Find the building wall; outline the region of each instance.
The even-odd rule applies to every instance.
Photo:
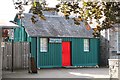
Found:
[[[2,36],[2,29],[0,29],[0,80],[2,77],[2,50],[1,46]]]
[[[21,20],[16,17],[18,16],[16,16],[14,21],[17,22],[18,26],[19,24],[19,28],[15,28],[14,31],[14,42],[20,42],[29,41],[29,38],[26,32],[25,33],[25,29],[22,24]]]
[[[120,32],[120,28],[116,27],[114,29],[110,29],[110,36],[109,34],[110,38],[110,50],[109,51],[110,55],[110,59],[116,59],[120,58],[120,55],[117,55],[117,43],[118,45],[117,40],[118,39],[117,36],[118,36],[117,33],[119,30]]]
[[[119,29],[117,24],[116,26],[115,24],[114,28],[109,28],[111,29],[104,30],[101,32],[100,45],[101,51],[100,52],[101,56],[100,60],[101,58],[101,63],[99,63],[103,66],[109,65],[108,64],[108,59],[115,59],[120,58],[120,55],[116,55],[117,53],[117,32],[120,31],[120,27]]]
[[[62,41],[70,41],[72,46],[71,45],[72,61],[72,66],[94,66],[98,65],[100,60],[99,59],[99,39],[97,39],[91,38],[90,41],[90,51],[88,52],[84,52],[83,49],[83,38],[62,38]],[[32,56],[36,57],[37,56],[39,57],[36,60],[40,61],[38,63],[38,69],[39,67],[41,68],[56,67],[61,67],[62,65],[62,61],[61,63],[62,59],[62,45],[59,43],[49,43],[48,46],[48,52],[45,53],[41,52],[40,53],[40,38],[37,39],[39,40],[35,39],[37,38],[32,38],[31,46],[31,50]],[[37,47],[36,42],[38,41],[38,43],[37,43],[38,45],[39,43],[38,48],[35,47]],[[38,55],[36,50],[36,49],[38,50]]]
[[[101,59],[100,65],[103,66],[108,66],[109,52],[109,30],[110,29],[101,31],[100,42],[100,61]]]
[[[22,42],[27,41],[27,35],[24,28],[22,27],[14,29],[14,41],[17,42]]]

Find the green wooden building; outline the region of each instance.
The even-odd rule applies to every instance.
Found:
[[[25,15],[23,19],[22,20],[22,24],[21,29],[17,30],[16,28],[15,33],[15,41],[29,41],[30,43],[30,49],[32,57],[36,58],[35,59],[36,64],[37,68],[50,68],[57,67],[76,66],[94,66],[99,65],[99,52],[100,48],[99,47],[100,43],[99,38],[93,38],[92,31],[93,33],[92,29],[90,30],[86,30],[86,27],[84,23],[82,21],[79,26],[74,24],[73,20],[69,19],[70,20],[65,20],[65,18],[57,15],[52,12],[45,12],[46,21],[39,19],[37,15],[35,15],[37,21],[34,25],[31,21],[31,16],[34,14],[28,13],[23,15]],[[19,19],[17,20],[17,16],[15,20],[15,22],[16,20],[20,26],[21,24],[19,23],[21,23]]]

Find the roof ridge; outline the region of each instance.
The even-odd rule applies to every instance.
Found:
[[[61,17],[63,16],[55,15],[43,15],[46,17]]]

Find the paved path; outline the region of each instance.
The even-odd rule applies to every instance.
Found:
[[[107,68],[77,68],[69,69],[63,68],[60,68],[56,69],[42,69],[38,70],[38,74],[28,74],[28,71],[26,70],[18,70],[13,72],[9,71],[3,71],[3,78],[109,78],[109,69]]]

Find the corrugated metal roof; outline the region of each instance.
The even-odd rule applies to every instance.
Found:
[[[45,15],[46,17],[46,21],[44,20],[39,19],[38,17],[39,16],[35,15],[37,18],[35,19],[39,20],[34,24],[32,24],[31,19],[32,14],[28,13],[26,13],[24,18],[22,21],[23,21],[23,24],[28,35],[34,37],[34,36],[49,37],[93,37],[92,32],[92,30],[87,31],[85,25],[82,21],[79,26],[75,25],[72,19],[67,20],[63,17],[61,17],[57,15]]]
[[[19,27],[19,26],[11,22],[6,21],[2,21],[1,19],[0,24],[0,28],[15,28]]]

